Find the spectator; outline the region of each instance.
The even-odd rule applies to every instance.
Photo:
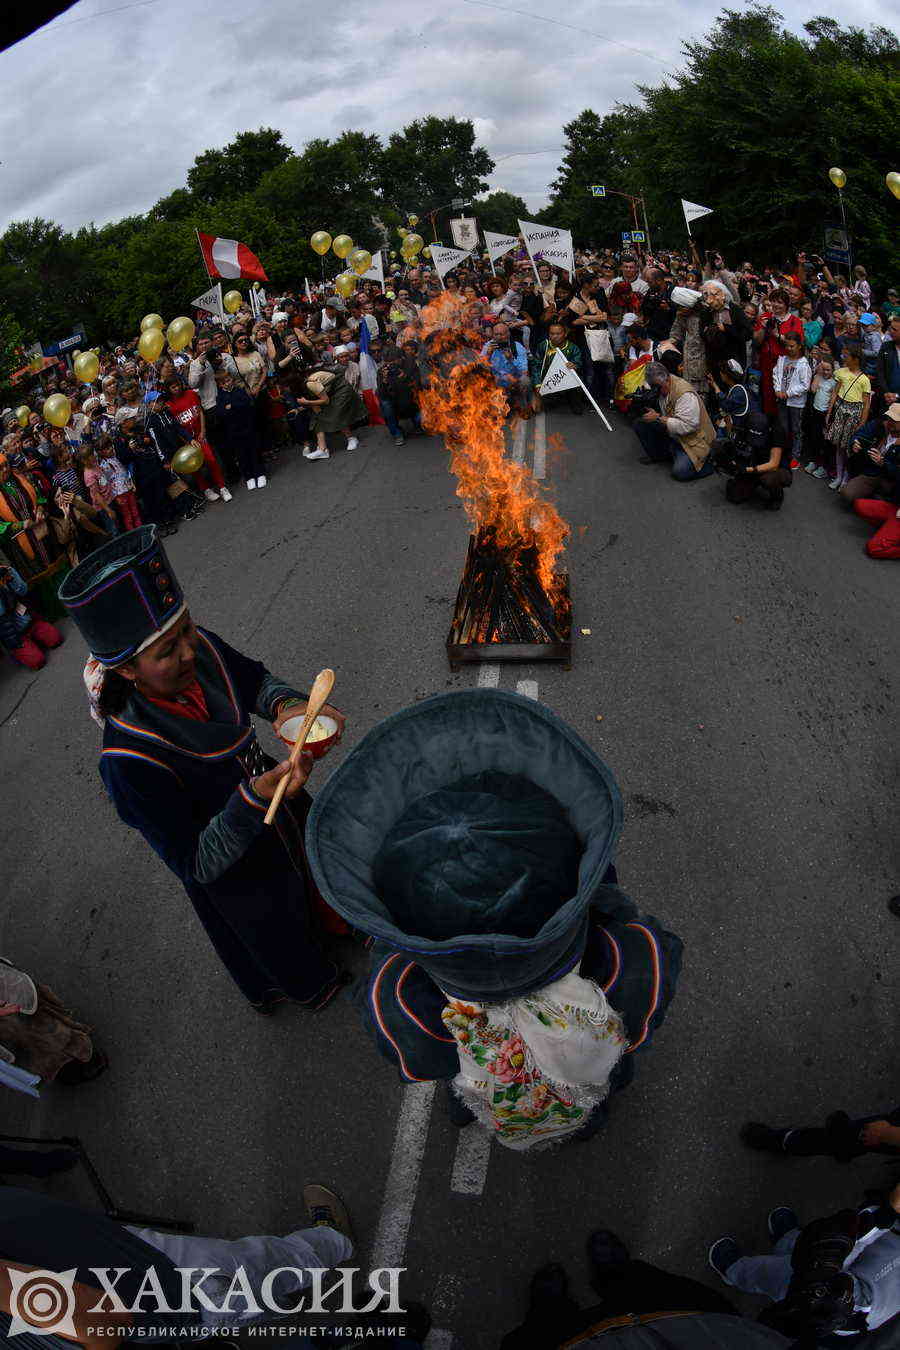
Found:
[[[798,468],[802,445],[803,418],[812,377],[811,367],[803,352],[802,340],[792,331],[783,340],[784,354],[777,359],[773,374],[773,387],[778,408],[778,433],[791,469]]]
[[[421,433],[421,422],[417,400],[417,394],[421,383],[414,343],[405,343],[402,350],[389,344],[384,347],[377,375],[377,390],[380,408],[389,431],[398,447],[406,444],[406,437],[401,426],[401,419],[411,421],[414,435]]]
[[[818,479],[827,479],[835,474],[834,451],[825,434],[825,425],[832,392],[836,386],[834,375],[834,363],[827,359],[820,359],[817,364],[811,383],[812,396],[809,413],[810,439],[809,449],[811,457],[805,467],[805,471]]]
[[[790,297],[784,289],[776,288],[771,293],[759,316],[753,339],[760,376],[760,392],[763,411],[770,417],[776,417],[778,412],[772,377],[778,358],[785,353],[783,338],[791,332],[797,335],[802,342],[804,337],[803,324],[799,317],[789,313]]]
[[[142,522],[134,483],[128,471],[116,455],[114,441],[109,435],[100,439],[97,454],[100,462],[110,481],[112,504],[118,515],[121,530],[129,530],[140,527]]]
[[[707,383],[706,345],[703,339],[700,302],[702,298],[700,292],[689,287],[674,287],[671,296],[672,302],[676,306],[675,317],[670,330],[670,338],[681,348],[683,378],[701,395],[705,394]]]
[[[523,345],[511,340],[508,323],[499,321],[494,324],[492,336],[483,346],[481,354],[489,363],[496,383],[507,395],[511,412],[528,417],[531,398],[531,383],[528,371],[528,356]]]
[[[716,279],[704,281],[702,288],[701,329],[706,355],[707,369],[719,369],[729,358],[744,364],[746,345],[752,335],[746,315],[723,281]]]
[[[876,362],[875,387],[884,407],[900,399],[900,306],[897,313],[890,317],[887,336],[883,340]]]
[[[843,364],[835,372],[836,385],[832,392],[826,420],[826,434],[835,451],[836,477],[827,485],[833,490],[839,489],[848,479],[846,468],[848,450],[857,431],[867,420],[871,401],[871,383],[861,368],[861,351],[858,343],[846,342],[843,346]]]
[[[217,398],[217,418],[223,443],[238,464],[248,490],[267,487],[267,476],[262,472],[259,451],[255,403],[245,387],[238,383],[230,370],[221,366],[216,372],[215,378],[218,391]]]
[[[189,444],[192,440],[202,451],[205,467],[193,476],[208,501],[222,500],[229,503],[233,498],[225,484],[223,474],[206,437],[204,415],[198,394],[186,387],[183,379],[177,373],[166,383],[165,404],[157,407],[155,397],[150,405],[152,410],[147,426],[159,439],[161,449],[165,423],[157,422],[156,418],[164,418],[166,406]],[[240,371],[241,351],[240,343],[251,344],[248,338],[238,339],[238,354],[236,362]],[[255,350],[251,357],[261,366],[261,360]],[[171,448],[171,438],[166,448]]]
[[[93,447],[86,447],[79,453],[78,462],[83,482],[91,503],[97,509],[100,524],[112,535],[118,533],[117,517],[112,502],[112,482],[111,477],[100,463]]]
[[[347,449],[351,451],[358,447],[359,442],[352,428],[367,417],[365,405],[361,397],[345,380],[341,370],[320,370],[312,372],[307,378],[306,387],[310,397],[299,398],[297,402],[312,410],[311,428],[316,432],[317,444],[315,450],[303,451],[304,458],[311,460],[330,459],[327,436],[331,432],[342,431],[347,439]]]
[[[540,387],[556,355],[561,354],[568,368],[580,373],[583,361],[581,348],[569,338],[565,325],[559,321],[550,324],[547,338],[540,342],[531,358],[531,380],[534,389],[533,406],[536,411],[557,407],[565,402],[570,412],[576,415],[582,415],[584,401],[581,389],[576,387],[553,394],[544,395],[540,394]]]
[[[340,368],[346,381],[356,392],[360,392],[361,382],[361,372],[359,364],[353,358],[355,348],[351,349],[352,345],[340,345],[334,349],[333,353],[336,365]]]
[[[10,565],[0,562],[0,645],[16,663],[33,670],[41,669],[46,663],[45,651],[59,647],[64,640],[57,628],[41,617],[28,601],[28,587],[19,573]],[[0,994],[3,989],[5,967],[0,963]],[[0,1021],[0,1042],[4,1040],[2,1033],[6,1018]],[[7,1058],[0,1043],[0,1059]],[[4,1008],[0,1002],[0,1014]]]
[[[686,380],[670,373],[660,362],[652,362],[646,367],[645,377],[647,384],[658,391],[662,406],[660,411],[649,409],[633,425],[644,450],[640,463],[672,462],[672,478],[680,482],[691,482],[715,472],[710,451],[716,435],[702,399]]]

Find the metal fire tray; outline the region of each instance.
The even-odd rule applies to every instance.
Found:
[[[451,670],[456,671],[465,663],[535,662],[552,661],[562,663],[565,669],[571,669],[571,601],[569,608],[569,623],[564,635],[560,639],[547,642],[516,642],[464,643],[459,641],[458,625],[459,621],[456,611],[446,642],[447,655]],[[564,580],[565,594],[570,597],[569,579],[567,574]]]

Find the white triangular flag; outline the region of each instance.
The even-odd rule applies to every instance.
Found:
[[[516,248],[519,243],[518,236],[512,236],[499,234],[485,230],[484,237],[492,270],[495,260]]]
[[[682,199],[681,201],[687,226],[689,228],[692,221],[712,213],[714,209],[710,208]]]
[[[541,395],[561,392],[571,388],[583,387],[576,370],[570,369],[564,352],[557,349],[547,370],[539,389]]]
[[[431,261],[442,283],[446,274],[464,260],[471,256],[470,251],[431,244]]]
[[[221,282],[209,288],[205,293],[191,301],[191,306],[224,320],[224,312]]]
[[[574,276],[574,257],[571,231],[538,223],[519,220],[518,224],[522,232],[529,255],[535,268],[538,261],[545,262],[565,270],[570,276]]]
[[[372,255],[373,260],[372,265],[367,271],[363,273],[361,279],[366,280],[376,280],[384,290],[384,277],[383,254],[380,250]]]
[[[304,278],[305,282],[305,290],[306,296],[308,301],[312,301],[312,293],[310,288],[310,284],[308,278]]]

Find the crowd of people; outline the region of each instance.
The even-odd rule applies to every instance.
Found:
[[[510,1150],[591,1140],[604,1129],[614,1095],[630,1085],[677,989],[681,939],[619,889],[614,859],[622,805],[614,777],[571,728],[538,702],[484,687],[418,702],[373,729],[310,802],[311,752],[276,764],[257,745],[252,718],[270,720],[281,739],[310,697],[195,622],[160,540],[211,507],[240,510],[232,489],[265,490],[282,454],[326,461],[342,442],[352,453],[362,426],[383,424],[398,445],[424,432],[420,401],[441,360],[427,308],[439,298],[467,352],[487,365],[513,419],[550,409],[589,414],[580,386],[547,395],[540,388],[557,355],[600,403],[628,417],[648,465],[667,463],[679,483],[726,473],[729,500],[778,507],[794,472],[804,468],[879,528],[868,547],[873,557],[900,557],[900,499],[900,304],[894,291],[874,296],[862,267],[848,280],[802,254],[786,269],[727,268],[720,254],[579,252],[573,281],[519,249],[494,270],[478,260],[441,280],[426,266],[410,266],[350,297],[293,291],[217,322],[201,314],[190,347],[148,364],[137,355],[137,338],[100,354],[98,380],[85,386],[63,371],[36,387],[27,417],[6,413],[0,467],[0,642],[16,661],[37,669],[63,636],[39,608],[55,592],[90,647],[84,676],[93,718],[103,729],[100,776],[123,825],[138,831],[175,875],[238,991],[256,1013],[271,1017],[285,1001],[321,1013],[351,982],[331,939],[364,937],[369,969],[356,1001],[370,1036],[404,1082],[441,1081],[453,1125],[484,1129]],[[900,1313],[900,1187],[879,1200],[806,1225],[786,1206],[768,1215],[772,1256],[747,1256],[730,1236],[713,1243],[708,1261],[725,1284],[771,1301],[759,1324],[741,1316],[724,1293],[634,1259],[615,1233],[599,1229],[587,1241],[597,1309],[578,1309],[560,1266],[543,1267],[532,1281],[527,1319],[504,1344],[547,1348],[616,1339],[635,1346],[644,1322],[673,1350],[719,1345],[786,1350],[794,1340],[875,1331]],[[216,1239],[165,1234],[10,1189],[0,1220],[0,1252],[28,1267],[81,1269],[87,1237],[99,1265],[127,1262],[136,1287],[153,1265],[165,1284],[181,1265],[244,1268],[251,1293],[263,1290],[272,1262],[313,1272],[345,1263],[354,1247],[349,1215],[336,1193],[317,1185],[306,1188],[307,1226],[281,1238]],[[109,1064],[90,1027],[26,970],[0,963],[0,1081],[21,1092],[93,1082]],[[744,1143],[780,1156],[900,1154],[900,1111],[855,1120],[836,1112],[823,1129],[747,1123]],[[26,1151],[0,1151],[3,1170],[43,1176],[76,1163],[72,1150]],[[206,1305],[190,1309],[195,1326],[235,1327],[255,1319],[245,1308],[211,1319]],[[44,399],[62,392],[74,410],[62,428],[43,421]],[[426,1334],[428,1317],[405,1319],[414,1340]],[[10,1301],[0,1283],[0,1334]],[[340,739],[345,717],[325,705]],[[263,820],[285,798],[273,830]]]

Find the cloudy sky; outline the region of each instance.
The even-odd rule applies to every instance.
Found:
[[[277,126],[292,147],[353,127],[384,134],[426,113],[473,118],[478,135],[497,163],[491,186],[521,194],[534,210],[543,204],[559,158],[562,125],[587,106],[604,113],[617,101],[632,99],[635,83],[656,83],[679,61],[680,41],[704,33],[721,6],[708,0],[569,0],[564,6],[539,0],[497,0],[497,6],[460,0],[374,0],[354,5],[305,0],[82,0],[63,16],[0,56],[0,231],[11,220],[41,215],[71,228],[143,211],[183,182],[194,156],[206,148],[226,144],[240,129]],[[853,0],[824,10],[860,26],[891,20],[875,0]],[[779,7],[794,29],[825,6],[791,0]]]

